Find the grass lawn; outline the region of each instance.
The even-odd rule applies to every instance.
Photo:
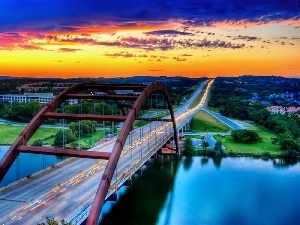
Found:
[[[227,154],[230,150],[235,153],[239,152],[242,153],[249,153],[261,155],[264,152],[268,152],[273,155],[278,155],[282,154],[283,150],[280,150],[280,146],[272,144],[272,137],[275,137],[275,134],[265,130],[264,128],[257,126],[253,126],[254,128],[253,130],[257,132],[258,134],[262,139],[260,142],[254,143],[240,143],[234,142],[232,137],[230,135],[223,137],[225,138],[216,135],[214,139],[220,139],[226,148],[226,150]]]
[[[20,126],[4,125],[0,125],[0,144],[5,145],[11,145],[17,138],[24,129],[26,127]],[[37,131],[30,140],[29,142],[30,144],[34,142],[35,140],[40,139],[45,139],[46,144],[47,143],[49,142],[54,143],[53,142],[54,138],[52,138],[50,137],[54,135],[55,135],[58,129],[56,128],[41,128],[37,130]],[[52,139],[52,142],[51,141],[51,139]]]
[[[29,141],[28,143],[31,144],[36,140],[43,140],[43,144],[47,145],[51,145],[53,144],[55,135],[59,129],[57,128],[52,128],[46,127],[48,128],[43,127],[38,129]]]
[[[196,132],[227,132],[231,131],[231,128],[228,127],[224,124],[210,115],[203,111],[200,111],[192,118],[191,123],[191,130],[195,131]]]
[[[24,128],[25,127],[18,126],[4,125],[0,125],[0,144],[5,145],[10,145],[15,141],[18,136],[22,131]]]
[[[81,142],[80,143],[83,148],[89,148],[93,146],[93,144],[102,139],[105,135],[103,131],[101,130],[97,130],[93,135],[93,136],[84,137],[80,138],[80,142],[79,140],[75,141],[77,143]]]
[[[0,125],[0,144],[3,145],[11,145],[16,140],[19,135],[24,129],[26,127],[20,126],[4,125]],[[30,139],[28,143],[31,144],[36,140],[41,139],[39,140],[43,140],[43,144],[50,145],[52,145],[54,141],[54,137],[59,128],[49,128],[43,127],[38,129],[31,139]],[[101,130],[95,132],[93,136],[85,137],[81,138],[80,141],[83,147],[90,147],[90,146],[104,137],[104,132]]]

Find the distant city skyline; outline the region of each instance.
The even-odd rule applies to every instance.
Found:
[[[299,0],[267,0],[263,1],[253,0],[242,1],[238,0],[163,0],[100,1],[92,0],[13,0],[15,1],[0,1],[0,76],[35,77],[58,77],[62,78],[77,77],[115,77],[144,75],[149,76],[172,76],[205,77],[252,75],[269,75],[291,77],[300,77],[300,6]]]

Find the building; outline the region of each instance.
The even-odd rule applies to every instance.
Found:
[[[285,108],[281,106],[268,106],[267,109],[270,113],[275,114],[285,114]]]
[[[286,114],[295,114],[299,112],[300,112],[299,109],[300,111],[300,107],[287,107],[286,110]]]
[[[270,113],[275,114],[295,114],[300,113],[300,107],[290,107],[274,106],[269,106],[266,108]]]
[[[0,102],[7,102],[11,104],[12,103],[16,101],[22,103],[24,103],[32,101],[36,101],[42,104],[46,104],[52,100],[55,96],[54,97],[53,93],[26,93],[22,94],[6,94],[0,95]],[[79,103],[77,99],[70,99],[68,101],[70,105]]]

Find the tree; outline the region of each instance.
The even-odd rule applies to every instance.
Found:
[[[64,134],[62,129],[58,130],[55,136],[54,142],[54,146],[58,147],[59,146],[63,146],[63,138],[64,138],[63,136]],[[66,129],[65,132],[65,136],[66,134],[65,138],[66,144],[72,142],[73,142],[77,139],[76,138],[70,129]]]
[[[79,147],[79,143],[75,142],[71,142],[70,145],[71,148],[74,149],[78,148]]]
[[[34,101],[31,101],[26,103],[14,102],[7,107],[6,106],[5,113],[3,116],[4,118],[16,121],[23,122],[29,122],[41,108],[42,106],[43,105],[38,102]]]
[[[40,139],[36,140],[35,140],[32,145],[33,146],[42,146],[43,145],[43,141]]]
[[[294,150],[298,151],[300,150],[300,146],[293,137],[291,133],[287,132],[286,133],[280,134],[278,134],[276,138],[273,138],[272,143],[275,144],[280,145],[282,150]]]
[[[202,146],[205,151],[208,146],[209,148],[209,143],[206,141],[202,141],[201,147]]]
[[[219,140],[215,143],[214,150],[214,155],[217,156],[221,156],[225,155],[224,151],[223,150],[223,146],[221,141]]]
[[[233,130],[231,133],[232,138],[237,142],[248,143],[252,143],[260,141],[261,139],[258,134],[254,131],[250,130],[243,129],[239,130]]]
[[[193,143],[190,137],[187,137],[183,144],[184,150],[185,153],[188,154],[193,154],[191,153],[195,150],[194,149]]]
[[[57,225],[60,224],[53,218],[46,217],[47,225]],[[71,222],[67,223],[64,219],[61,221],[61,225],[72,225],[72,224]],[[36,225],[46,225],[45,223],[39,223]]]
[[[94,121],[85,120],[85,121],[76,122],[72,122],[69,124],[69,128],[75,136],[78,136],[79,130],[80,130],[80,136],[86,136],[90,135],[94,132],[96,132],[96,127],[97,123]],[[80,126],[80,129],[79,128]]]

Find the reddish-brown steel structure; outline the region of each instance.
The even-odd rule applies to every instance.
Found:
[[[22,132],[7,152],[0,162],[0,182],[19,154],[20,152],[53,155],[63,155],[75,157],[101,159],[108,160],[107,164],[94,199],[86,225],[97,225],[102,207],[105,202],[106,196],[123,147],[130,132],[133,126],[134,121],[139,119],[138,114],[146,100],[155,92],[160,92],[164,97],[171,115],[171,119],[162,119],[163,121],[172,122],[173,124],[175,144],[178,152],[178,140],[175,119],[169,95],[165,87],[160,83],[154,83],[148,86],[142,85],[108,85],[95,82],[85,82],[74,85],[57,96],[38,112]],[[103,152],[85,151],[57,148],[51,148],[31,146],[27,146],[28,141],[47,118],[64,119],[86,120],[107,121],[124,122],[122,128],[111,153]],[[68,98],[81,99],[94,99],[115,100],[122,111],[123,116],[109,115],[79,114],[56,113],[55,110],[61,106]],[[140,95],[120,95],[116,94],[115,90],[131,90],[140,91]],[[90,89],[96,89],[107,94],[94,95],[84,94],[80,92]],[[124,100],[134,101],[133,104],[123,103]]]

